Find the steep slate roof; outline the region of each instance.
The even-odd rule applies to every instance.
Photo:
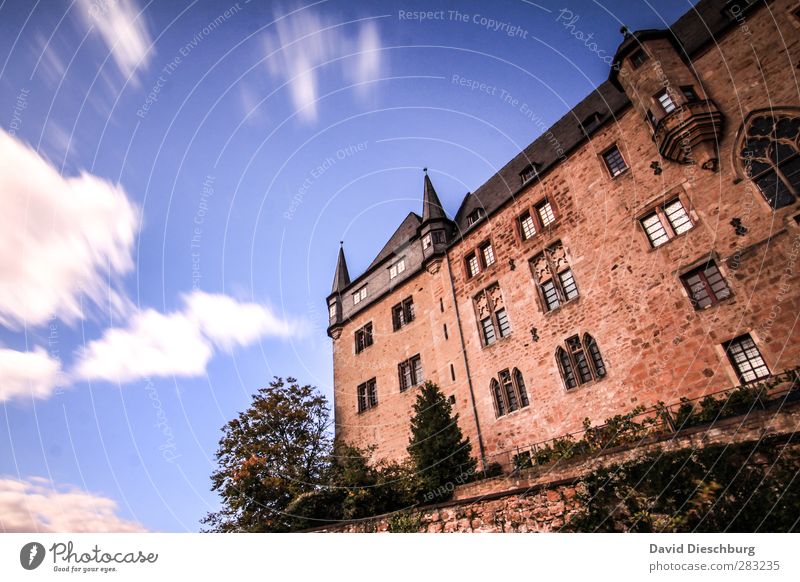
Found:
[[[412,211],[403,221],[389,240],[367,269],[369,271],[400,248],[406,245],[417,233],[417,229],[422,222],[421,217]]]
[[[340,248],[331,293],[336,293],[341,291],[348,286],[351,282],[342,245]]]
[[[598,127],[611,119],[629,104],[627,96],[606,81],[521,152],[474,192],[465,197],[454,219],[462,232],[467,229],[466,217],[477,208],[482,207],[488,216],[521,188],[520,173],[530,164],[535,164],[540,175],[559,162],[564,155],[586,139],[581,123],[595,113],[600,113],[601,117]]]

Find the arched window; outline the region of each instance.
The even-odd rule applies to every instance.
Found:
[[[492,378],[490,385],[491,391],[495,404],[496,416],[499,417],[529,405],[527,393],[521,372],[515,368],[512,373],[507,369],[498,373],[498,378]]]
[[[597,378],[603,378],[606,374],[605,366],[598,346],[594,338],[588,334],[584,334],[584,344],[589,353],[590,357]]]
[[[777,112],[773,110],[753,113],[744,125],[740,140],[740,146],[737,150],[740,164],[746,176],[753,181],[772,208],[776,209],[794,204],[800,194],[800,111]]]
[[[577,335],[568,338],[565,343],[566,349],[560,346],[556,349],[556,359],[565,387],[569,390],[588,382],[601,379],[606,376],[607,371],[598,346],[593,337],[587,333],[581,338]]]
[[[529,402],[526,389],[524,382],[523,376],[519,370],[515,368],[513,371],[513,375],[515,384],[516,384],[519,395],[520,402],[522,407],[528,406]]]
[[[496,409],[496,416],[499,417],[505,415],[505,410],[504,399],[500,389],[500,385],[496,379],[492,379],[491,384],[491,391],[493,395]]]

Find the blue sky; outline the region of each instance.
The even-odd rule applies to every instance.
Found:
[[[427,166],[444,205],[452,216],[462,199],[605,79],[622,22],[632,29],[665,27],[692,7],[688,1],[632,2],[349,2],[283,3],[207,1],[81,0],[66,2],[0,1],[0,268],[0,528],[11,531],[108,530],[198,531],[200,517],[219,506],[209,480],[221,425],[248,406],[249,395],[275,375],[294,376],[332,395],[332,369],[324,299],[329,292],[339,240],[344,240],[351,276],[363,271],[408,211],[421,211],[422,167]],[[432,12],[421,21],[416,11]]]

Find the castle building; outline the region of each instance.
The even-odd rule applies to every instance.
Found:
[[[625,31],[607,80],[462,202],[454,216],[447,216],[428,173],[423,176],[421,214],[409,213],[365,272],[352,280],[341,248],[328,304],[333,348],[336,438],[361,447],[375,446],[377,458],[405,458],[416,386],[428,379],[438,384],[452,403],[476,456],[485,463],[504,458],[506,452],[581,429],[585,417],[596,423],[634,408],[695,398],[739,384],[762,380],[800,364],[800,204],[800,4],[795,0],[702,0],[667,30]]]

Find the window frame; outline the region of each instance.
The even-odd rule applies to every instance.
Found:
[[[611,178],[615,179],[625,174],[630,170],[630,166],[616,143],[615,143],[604,150],[600,155],[603,161],[603,165]],[[608,160],[608,156],[615,150],[619,158],[624,166],[615,173]]]
[[[393,331],[398,331],[413,322],[415,318],[415,314],[413,302],[413,296],[409,296],[391,307]]]
[[[400,392],[404,392],[409,389],[419,385],[424,382],[424,371],[421,362],[421,356],[419,353],[403,361],[398,364],[398,376]],[[408,373],[408,383],[406,386],[406,370]]]
[[[538,233],[536,221],[530,210],[525,210],[524,212],[517,216],[518,235],[523,242],[533,239]],[[530,223],[530,235],[526,234],[525,224],[528,220]]]
[[[393,280],[403,273],[406,269],[405,261],[405,257],[402,257],[390,265],[389,272],[390,280]]]
[[[378,403],[376,376],[356,386],[357,388],[357,408],[358,414],[362,414],[377,407]]]
[[[492,242],[489,238],[478,246],[478,250],[482,271],[484,271],[488,269],[497,262]],[[487,254],[491,256],[488,257],[492,260],[488,261]]]
[[[729,282],[728,278],[716,259],[716,257],[712,255],[684,270],[679,275],[679,279],[686,293],[690,303],[695,311],[703,311],[713,307],[731,299],[734,295]],[[704,306],[700,306],[700,302],[695,296],[688,280],[693,276],[699,276],[698,283],[702,284],[707,298],[711,300],[709,304]],[[727,293],[724,297],[719,297],[719,292],[714,290],[706,272],[710,266],[714,267],[725,286]]]
[[[508,337],[513,333],[513,328],[508,311],[504,299],[501,305],[496,305],[492,299],[490,292],[496,285],[499,292],[502,294],[499,284],[495,282],[483,289],[473,297],[473,305],[475,309],[477,324],[482,347],[487,348]],[[481,296],[485,297],[486,304],[489,315],[481,318],[478,311],[478,303]],[[503,316],[504,325],[501,325],[500,317],[497,315],[502,312]],[[492,341],[487,341],[490,336]]]
[[[767,378],[771,377],[772,373],[757,343],[750,333],[745,333],[723,343],[722,348],[732,368],[741,384],[748,384],[761,381]],[[757,368],[764,368],[767,374],[757,375],[753,379],[747,380],[745,376],[749,371],[742,371],[739,365],[744,362],[734,360],[735,356],[731,352],[731,347],[737,344],[740,345],[748,341],[753,346],[745,348],[740,348],[747,358],[745,361],[752,368],[749,372],[753,372]],[[754,368],[751,363],[751,357],[745,351],[754,349],[757,354],[757,358],[761,363]]]
[[[567,338],[557,346],[554,356],[564,389],[569,392],[604,379],[608,376],[608,368],[595,338],[587,332],[580,334],[575,334]]]
[[[477,251],[474,250],[465,256],[465,268],[467,279],[471,279],[477,276],[480,272],[480,263]],[[474,263],[474,270],[473,267],[473,261]]]
[[[579,299],[581,295],[568,251],[561,240],[556,240],[531,257],[528,262],[531,275],[538,294],[543,313],[548,314],[559,309],[569,302]],[[542,256],[551,275],[549,280],[540,281],[534,268],[534,263]],[[551,256],[560,244],[563,249],[567,265],[558,270]],[[574,297],[568,297],[562,277],[564,273],[569,273],[575,293]],[[553,291],[549,294],[545,287],[549,284]],[[554,304],[551,299],[555,300]]]
[[[353,306],[357,305],[366,300],[368,294],[367,290],[368,284],[365,284],[354,292],[352,293],[353,301]]]
[[[374,331],[373,322],[370,321],[358,329],[354,332],[355,344],[355,354],[358,355],[374,344]],[[362,342],[359,341],[360,337],[364,338]]]
[[[649,59],[649,55],[647,53],[643,48],[639,48],[630,55],[629,60],[631,65],[634,70],[639,68]]]
[[[519,174],[521,180],[521,184],[524,185],[530,182],[538,177],[538,168],[536,164],[532,163],[526,166]]]
[[[650,250],[654,250],[659,248],[679,237],[683,236],[695,229],[698,223],[698,221],[692,207],[682,193],[675,192],[662,197],[666,201],[651,206],[645,211],[639,214],[637,221],[648,243]],[[677,202],[680,203],[684,214],[691,226],[679,233],[677,229],[684,225],[676,225],[677,221],[673,222],[671,215],[667,213],[666,208]],[[657,218],[657,221],[666,238],[663,242],[655,244],[650,232],[644,222],[654,216]]]
[[[523,375],[517,367],[512,368],[506,368],[498,372],[490,381],[490,393],[494,404],[495,418],[498,419],[529,407],[530,403]],[[514,405],[511,404],[513,395]]]

